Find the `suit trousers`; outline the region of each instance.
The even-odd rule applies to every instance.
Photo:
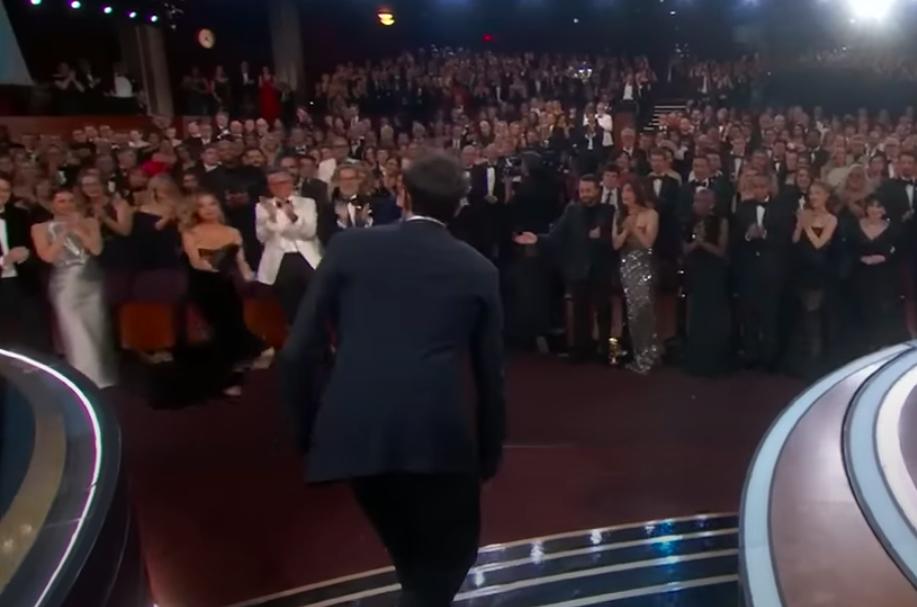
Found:
[[[26,347],[41,353],[51,353],[53,349],[53,342],[50,330],[51,324],[49,309],[41,298],[28,292],[15,278],[0,279],[0,346],[9,348]]]
[[[351,483],[357,501],[391,556],[402,590],[399,607],[448,607],[462,585],[469,570],[476,560],[480,533],[480,481],[476,477],[454,474],[422,474],[398,473],[353,479]]]
[[[600,276],[590,278],[584,281],[573,282],[569,284],[569,291],[572,299],[573,325],[573,345],[576,355],[583,355],[592,354],[592,313],[594,312],[598,329],[599,347],[603,353],[607,351],[608,343],[611,333],[611,277]]]
[[[292,325],[301,301],[313,274],[314,270],[306,259],[300,253],[286,253],[282,258],[273,286],[274,293],[285,315],[288,324]]]

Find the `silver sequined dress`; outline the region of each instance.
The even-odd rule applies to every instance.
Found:
[[[658,363],[661,356],[661,347],[657,333],[654,291],[655,277],[652,250],[641,247],[629,240],[622,249],[620,269],[621,280],[626,300],[629,329],[635,359],[629,368],[639,373],[647,373]]]

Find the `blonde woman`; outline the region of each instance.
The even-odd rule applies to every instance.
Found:
[[[865,199],[874,192],[874,187],[868,178],[866,169],[863,165],[855,164],[850,167],[845,177],[836,190],[837,197],[832,209],[835,214],[849,213],[858,218],[864,217],[865,211]]]
[[[189,228],[182,233],[182,244],[190,265],[188,277],[188,295],[211,328],[214,355],[218,357],[218,384],[224,395],[236,397],[241,394],[245,369],[268,366],[274,350],[264,348],[264,343],[252,334],[245,324],[243,302],[233,278],[240,275],[247,282],[254,280],[254,273],[246,261],[242,247],[242,237],[239,231],[225,224],[218,199],[210,193],[202,193],[196,197],[194,214]]]
[[[118,194],[110,195],[101,181],[97,171],[91,170],[81,174],[77,180],[76,199],[81,210],[98,221],[105,244],[104,250],[99,260],[105,272],[106,289],[108,302],[116,307],[130,300],[132,277],[134,273],[132,244],[129,238],[133,225],[133,208]]]

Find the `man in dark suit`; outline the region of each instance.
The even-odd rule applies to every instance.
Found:
[[[11,186],[6,179],[0,178],[0,320],[0,347],[27,347],[42,352],[50,352],[52,341],[41,293],[40,267],[41,263],[34,251],[30,232],[31,223],[28,211],[9,203]]]
[[[522,233],[514,238],[518,245],[540,244],[540,250],[556,258],[572,300],[573,344],[570,360],[576,364],[595,360],[597,351],[593,346],[591,336],[592,314],[594,310],[599,333],[598,355],[601,362],[608,361],[608,345],[611,334],[611,290],[614,252],[611,243],[612,228],[616,209],[609,204],[600,204],[600,182],[595,175],[585,175],[580,178],[578,186],[579,199],[566,207],[563,214],[547,234]]]
[[[781,333],[779,323],[780,313],[788,276],[789,256],[795,222],[795,210],[787,205],[771,204],[770,181],[768,175],[756,175],[752,181],[752,199],[740,203],[735,215],[734,247],[738,278],[740,323],[745,361],[749,366],[763,365],[767,370],[773,371],[777,362]]]
[[[283,399],[297,413],[303,446],[310,447],[308,478],[312,482],[349,481],[360,505],[392,557],[403,592],[400,605],[408,607],[444,607],[450,604],[476,557],[480,527],[480,485],[498,470],[505,433],[502,318],[497,270],[478,253],[449,234],[445,224],[454,217],[468,186],[460,166],[448,156],[436,154],[418,158],[404,174],[406,221],[366,230],[346,230],[338,233],[313,278],[279,362]],[[338,337],[335,363],[320,407],[303,406],[315,392],[313,382],[328,323],[333,323]],[[463,408],[461,370],[468,353],[478,393],[475,433]]]

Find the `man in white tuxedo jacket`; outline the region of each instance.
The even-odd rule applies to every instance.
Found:
[[[256,209],[256,235],[265,248],[257,271],[257,281],[272,286],[289,324],[293,322],[297,309],[311,277],[321,260],[321,247],[317,236],[318,208],[314,199],[301,197],[294,194],[294,184],[292,176],[282,168],[269,172],[267,180],[272,197],[261,199]]]

